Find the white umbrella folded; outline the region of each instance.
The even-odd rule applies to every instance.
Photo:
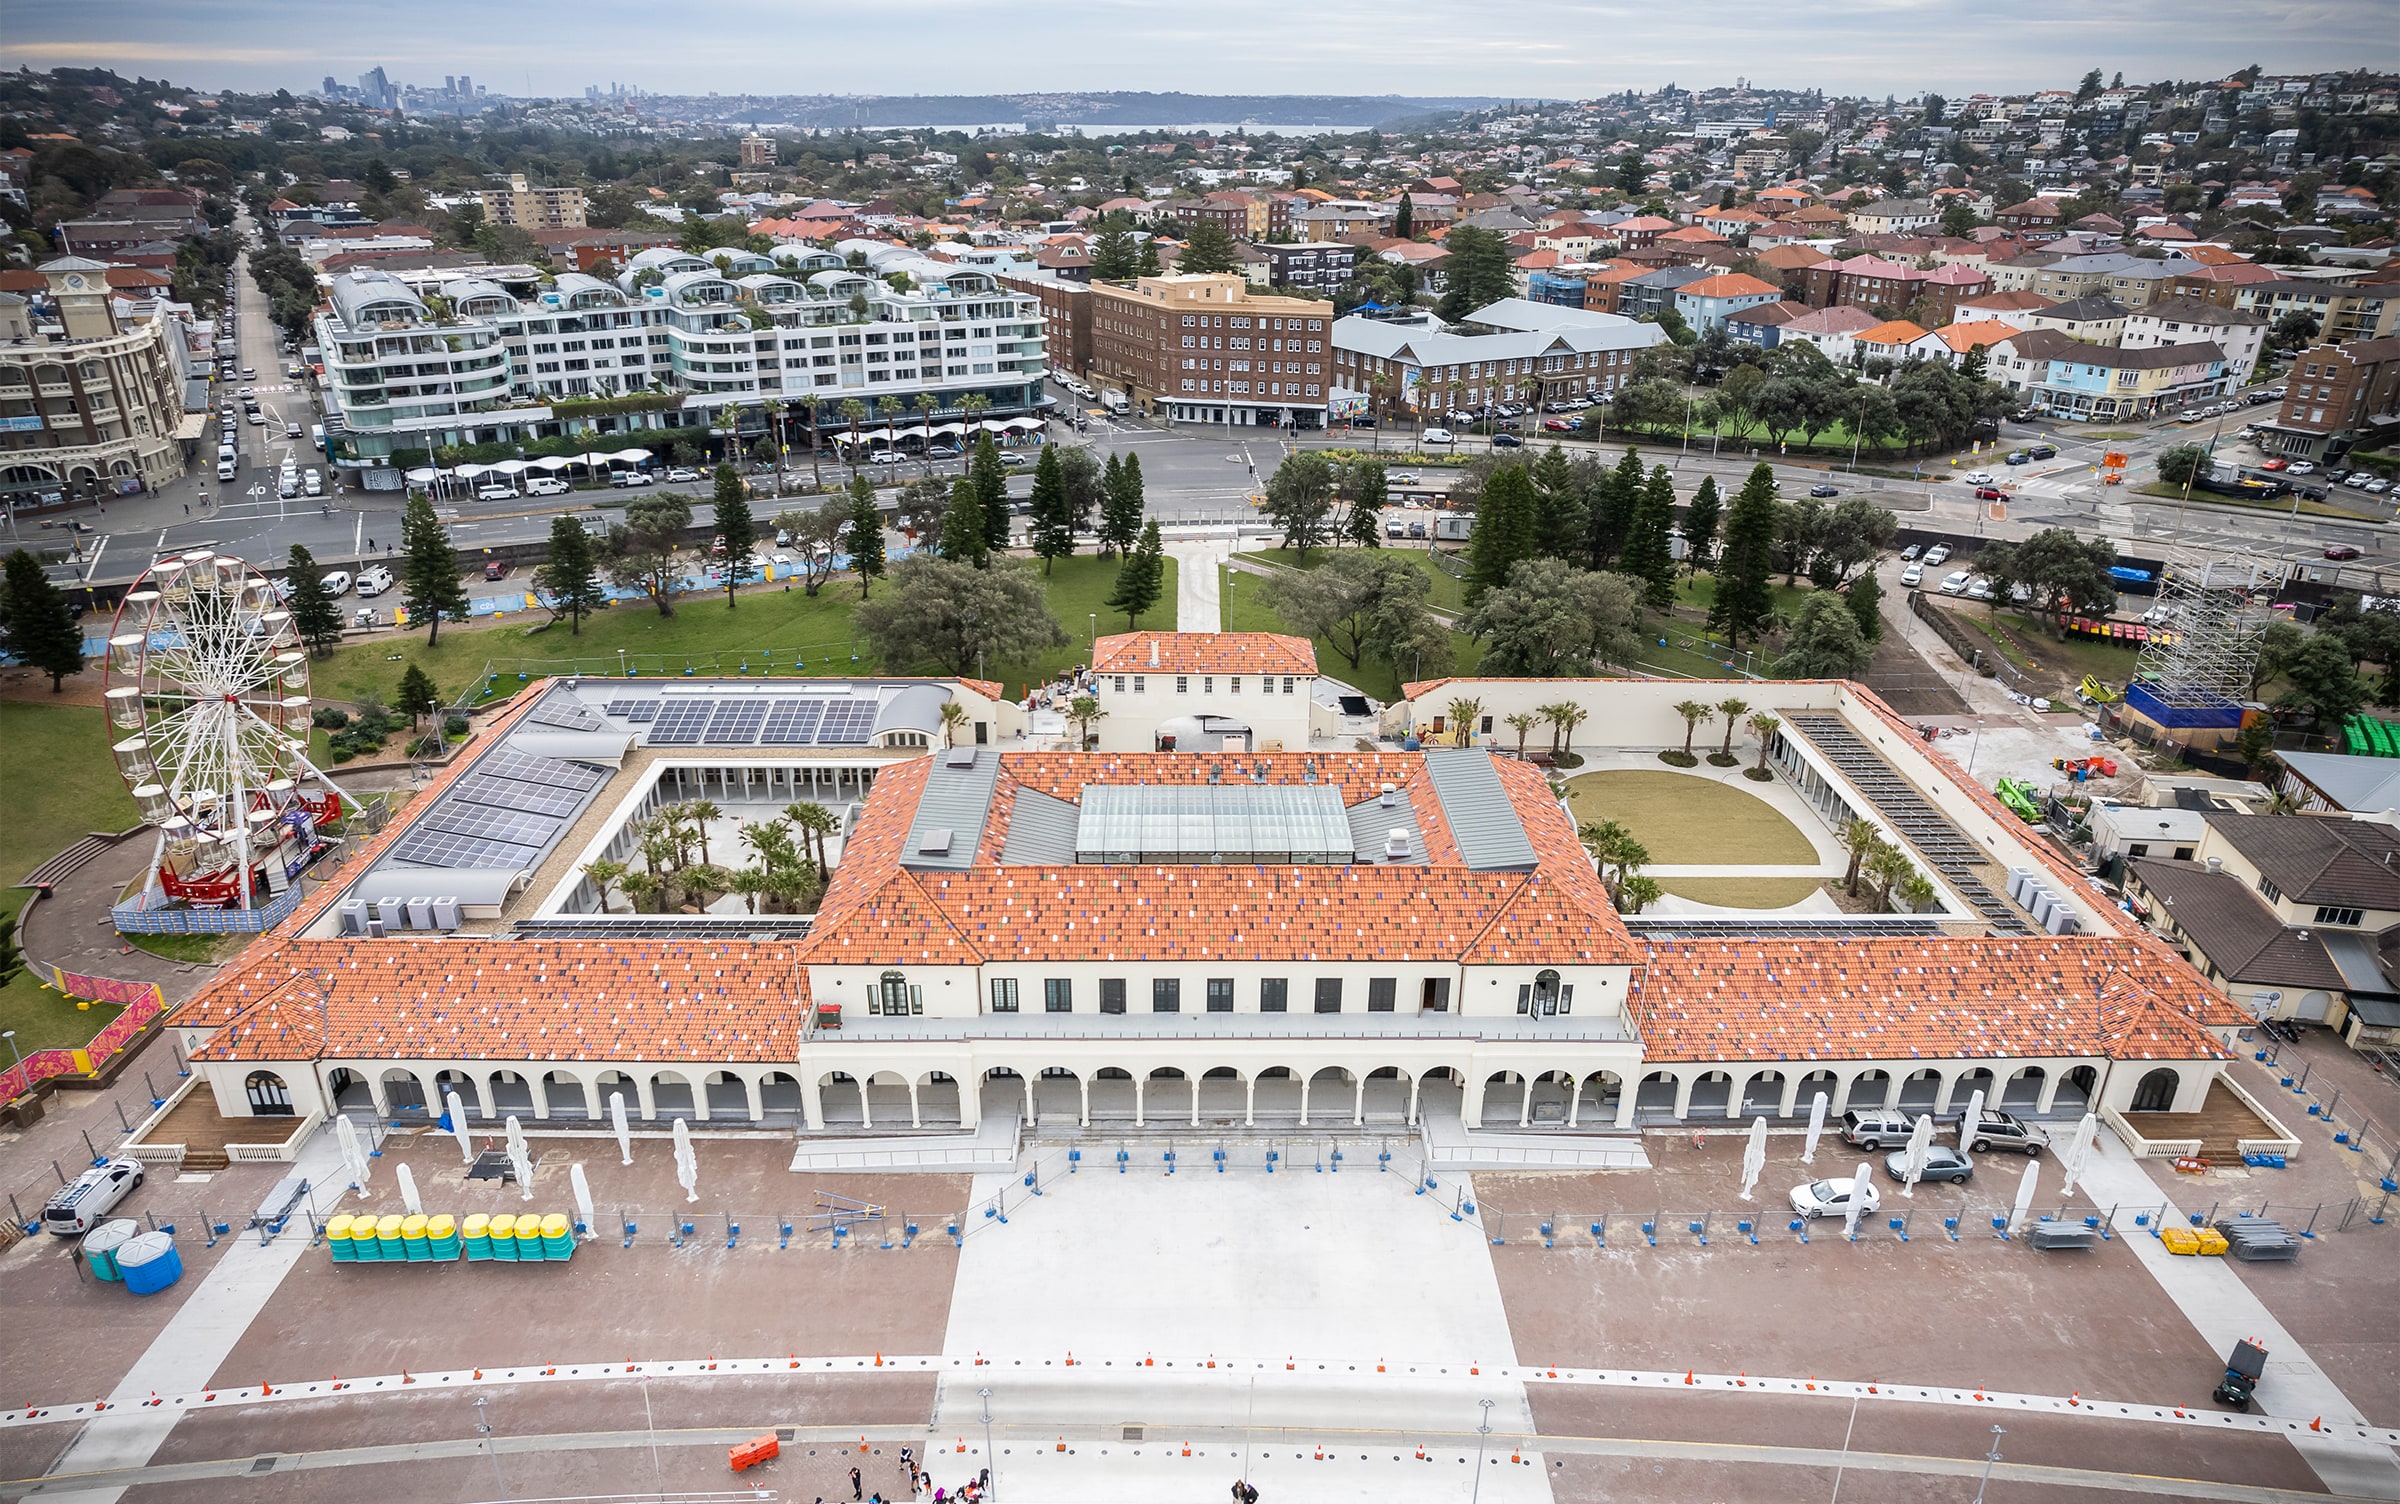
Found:
[[[620,1149],[623,1164],[630,1166],[633,1162],[630,1144],[630,1132],[625,1105],[621,1092],[612,1092],[609,1098],[611,1120]]]
[[[673,1124],[673,1149],[678,1182],[685,1189],[687,1202],[697,1202],[696,1188],[697,1172],[696,1158],[685,1119],[677,1118]]]
[[[1870,1163],[1862,1161],[1858,1166],[1853,1181],[1845,1212],[1845,1234],[1854,1238],[1867,1198],[1872,1192]]]
[[[2073,1131],[2067,1151],[2062,1157],[2062,1172],[2061,1195],[2066,1196],[2072,1194],[2079,1179],[2087,1170],[2096,1140],[2098,1121],[2095,1114],[2087,1112],[2078,1122]]]
[[[409,1215],[423,1215],[423,1206],[410,1166],[404,1163],[396,1167],[396,1177],[405,1208]]]
[[[582,1228],[588,1231],[596,1222],[592,1197],[582,1164],[578,1162],[570,1166],[570,1183]]]
[[[1980,1130],[1983,1119],[1984,1093],[1979,1089],[1972,1093],[1959,1127],[1958,1146],[1962,1158],[1968,1155]]]
[[[2008,1231],[2012,1237],[2023,1230],[2036,1194],[2039,1175],[2038,1161],[2027,1159],[2008,1224]]]
[[[1914,1187],[1922,1177],[1934,1135],[1934,1121],[1931,1113],[1925,1113],[1916,1120],[1906,1147],[1902,1179],[1902,1195],[1913,1198]]]
[[[368,1198],[369,1164],[353,1123],[346,1113],[335,1118],[340,1149],[352,1185],[357,1189],[360,1199]]]
[[[1761,1116],[1755,1118],[1746,1143],[1742,1171],[1743,1180],[1740,1198],[1746,1201],[1753,1199],[1753,1191],[1764,1169],[1766,1158],[1767,1119]]]
[[[1829,1107],[1828,1098],[1824,1092],[1816,1092],[1813,1097],[1810,1120],[1804,1145],[1803,1164],[1812,1164],[1827,1118]]]
[[[475,1154],[463,1104],[457,1092],[453,1091],[446,1094],[446,1108],[454,1134],[461,1148],[463,1162],[470,1165],[474,1162]]]
[[[521,1189],[522,1199],[533,1200],[533,1168],[527,1139],[517,1117],[511,1113],[505,1123],[507,1152],[515,1178]]]

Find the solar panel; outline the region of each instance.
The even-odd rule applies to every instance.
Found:
[[[701,740],[716,705],[715,701],[679,701],[662,703],[659,714],[652,724],[647,739],[647,745],[695,745]]]
[[[513,843],[418,828],[396,845],[392,854],[395,859],[426,866],[456,869],[509,869],[531,867],[539,858],[538,848],[517,845]]]
[[[815,738],[817,744],[853,744],[865,742],[872,733],[878,707],[872,701],[839,700],[829,701]]]
[[[606,712],[609,716],[621,718],[633,724],[647,724],[655,718],[660,707],[660,702],[653,699],[613,700],[606,705]]]
[[[476,773],[507,778],[540,786],[588,791],[599,786],[608,776],[605,771],[577,763],[554,758],[536,756],[504,748],[477,761],[474,767]]]
[[[582,805],[585,796],[581,792],[524,783],[515,780],[484,775],[473,775],[461,780],[455,789],[453,797],[464,802],[501,809],[564,817],[571,815]]]
[[[785,700],[772,702],[759,739],[760,743],[774,745],[793,745],[809,743],[814,739],[827,703],[821,700]]]
[[[528,716],[528,722],[567,729],[582,730],[607,730],[607,722],[589,706],[579,700],[555,698],[546,701]]]
[[[532,846],[544,845],[556,834],[561,822],[553,816],[446,800],[420,823],[426,828],[463,836],[492,838]]]
[[[747,699],[718,701],[701,740],[708,745],[748,745],[755,741],[767,714],[768,701]]]

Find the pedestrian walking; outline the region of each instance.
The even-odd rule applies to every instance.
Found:
[[[190,505],[188,502],[183,504],[183,513],[188,518],[190,514]]]
[[[862,1476],[859,1468],[853,1467],[848,1474],[853,1490],[853,1500],[858,1501],[863,1498],[862,1487]]]

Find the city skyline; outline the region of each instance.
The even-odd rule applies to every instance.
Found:
[[[929,19],[990,28],[973,49],[897,57],[876,44],[884,30],[868,15],[828,14],[804,32],[779,26],[785,16],[748,0],[711,12],[717,24],[665,49],[646,31],[656,14],[613,0],[556,13],[512,11],[517,29],[493,30],[488,12],[438,0],[405,31],[326,25],[354,7],[207,4],[111,10],[103,28],[88,6],[35,0],[13,8],[10,52],[22,65],[107,67],[212,89],[310,91],[326,72],[346,79],[381,65],[395,81],[418,84],[464,71],[507,96],[581,97],[589,84],[622,79],[659,94],[909,94],[1150,90],[1204,93],[1582,97],[1657,86],[1722,87],[1745,75],[1757,86],[1862,95],[2045,88],[2094,66],[2139,81],[2211,78],[2257,62],[2271,72],[2324,70],[2337,59],[2376,69],[2400,66],[2388,8],[2361,0],[2236,5],[2208,0],[2169,30],[2124,0],[2103,0],[1958,47],[1962,27],[1987,28],[1988,18],[1955,0],[1891,0],[1865,7],[1821,7],[1798,28],[1792,10],[1745,1],[1711,13],[1708,28],[1646,26],[1649,14],[1618,2],[1535,0],[1502,28],[1449,35],[1444,7],[1376,8],[1339,0],[1305,31],[1285,36],[1287,16],[1249,0],[1207,14],[1163,6],[1132,12],[1084,0],[1045,10],[1038,25],[1015,26],[1000,12],[954,2]],[[346,34],[360,38],[361,51],[341,51]]]

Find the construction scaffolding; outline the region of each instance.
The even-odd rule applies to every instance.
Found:
[[[2269,615],[2262,607],[2284,580],[2288,568],[2282,560],[2254,555],[2224,555],[2184,552],[2169,557],[2159,596],[2166,615],[2143,643],[2133,685],[2150,713],[2169,726],[2216,724],[2230,711],[2238,724],[2239,705],[2250,697],[2253,672]]]

